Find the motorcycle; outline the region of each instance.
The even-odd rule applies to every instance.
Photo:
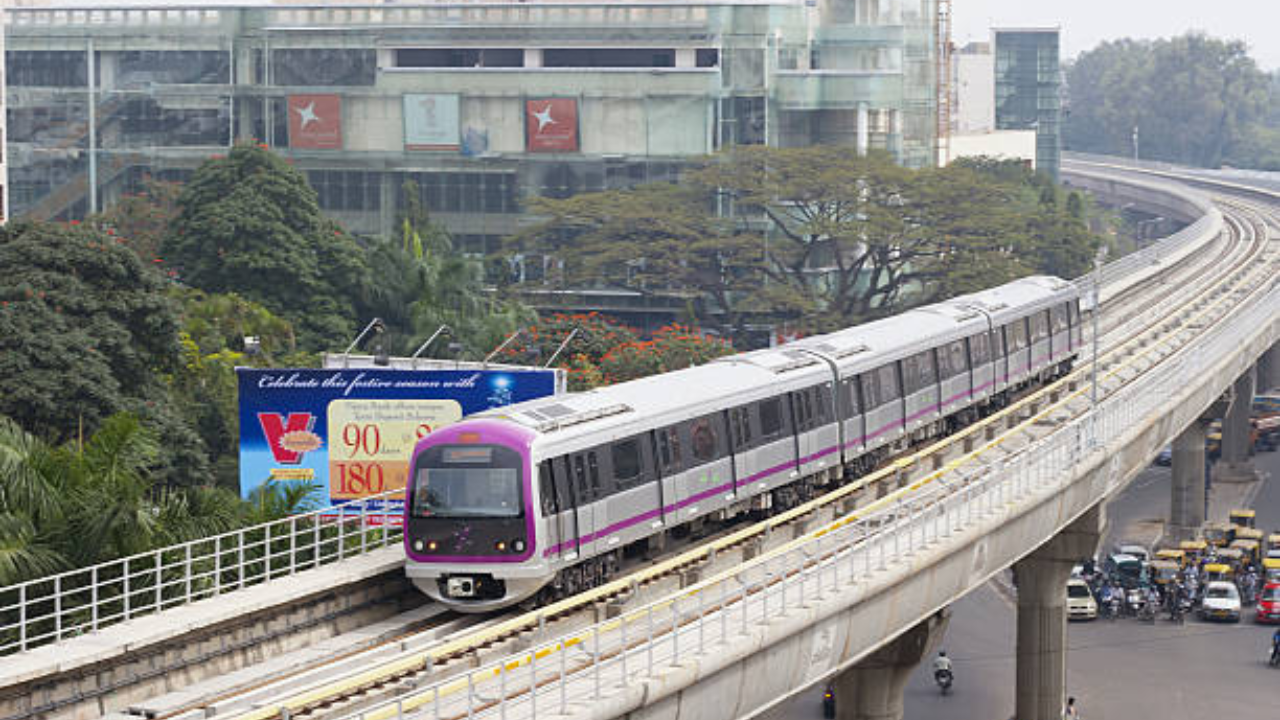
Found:
[[[1145,602],[1140,609],[1138,616],[1139,620],[1149,623],[1154,623],[1156,619],[1156,613],[1154,604],[1150,602]]]
[[[1146,604],[1146,600],[1144,595],[1140,589],[1131,589],[1126,592],[1126,606],[1129,614],[1136,617],[1140,616]]]
[[[953,675],[951,670],[943,668],[935,671],[934,678],[940,689],[941,694],[946,695],[949,691],[953,681]]]

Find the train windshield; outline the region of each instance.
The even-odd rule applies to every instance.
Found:
[[[504,465],[516,465],[516,462],[503,462],[502,453],[483,446],[455,447],[445,446],[425,463],[419,463],[414,478],[412,512],[415,517],[426,518],[511,518],[522,516],[520,476],[518,468]]]

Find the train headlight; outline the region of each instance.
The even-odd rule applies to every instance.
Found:
[[[415,539],[412,544],[413,549],[418,552],[422,552],[424,548],[424,542],[420,539]]]
[[[503,541],[498,541],[495,546],[497,551],[502,552],[506,550],[506,543]]]
[[[519,553],[525,551],[526,545],[524,541],[520,539],[516,539],[511,542],[511,547],[514,552]]]
[[[427,545],[428,551],[434,551],[437,549],[438,545],[436,541],[430,541]]]

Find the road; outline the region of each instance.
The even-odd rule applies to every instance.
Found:
[[[1073,623],[1068,628],[1068,692],[1076,696],[1082,717],[1094,720],[1241,718],[1272,717],[1275,712],[1280,671],[1265,666],[1264,657],[1272,630],[1254,625],[1249,612],[1240,624],[1210,624],[1191,619],[1180,627],[1162,619],[1154,627],[1131,619]],[[905,699],[905,720],[1000,720],[1013,717],[1015,670],[1015,609],[1009,598],[989,584],[953,604],[953,616],[942,646],[955,661],[956,683],[951,694],[941,697],[925,664],[918,668],[909,681]],[[1120,540],[1138,539],[1149,543],[1153,526],[1143,521],[1167,517],[1169,510],[1169,468],[1151,468],[1143,472],[1108,506],[1109,530],[1101,552]],[[807,691],[763,716],[769,720],[808,720],[821,717],[821,686]],[[1260,529],[1280,529],[1280,482],[1264,482],[1253,499]],[[1280,453],[1264,453],[1253,458],[1264,479],[1280,475]]]

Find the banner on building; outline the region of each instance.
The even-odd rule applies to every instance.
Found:
[[[403,98],[403,113],[406,150],[458,150],[460,146],[459,115],[460,97],[455,94],[405,94]]]
[[[411,453],[418,439],[471,413],[554,394],[558,389],[556,369],[490,369],[428,370],[351,368],[347,369],[238,369],[240,436],[240,490],[245,498],[264,483],[289,481],[313,483],[317,488],[314,498],[321,506],[405,488]],[[402,510],[403,494],[393,501],[369,503],[367,509],[394,515]]]
[[[287,97],[288,117],[289,143],[292,148],[307,149],[337,150],[342,148],[341,97],[337,95],[291,95]]]
[[[526,151],[531,152],[575,152],[579,150],[577,100],[570,98],[545,98],[525,101],[526,131]]]

